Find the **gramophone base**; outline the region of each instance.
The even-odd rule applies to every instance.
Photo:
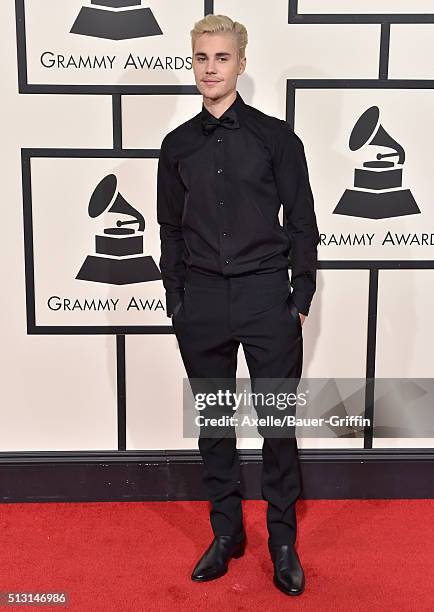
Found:
[[[380,193],[361,191],[351,189],[347,189],[344,193],[332,213],[337,214],[374,219],[381,219],[416,214],[421,212],[414,198],[409,189]]]
[[[80,11],[69,33],[71,33],[94,37],[116,40],[122,40],[159,35],[163,33],[158,24],[150,8],[141,7],[136,9],[120,11],[111,11],[94,7],[83,6]]]
[[[93,255],[88,255],[75,279],[117,285],[123,285],[157,280],[161,280],[161,274],[151,255],[124,259],[116,259],[97,257]]]
[[[367,168],[356,168],[354,172],[354,187],[357,188],[374,190],[397,189],[402,188],[402,168],[393,167],[381,171],[377,171]]]

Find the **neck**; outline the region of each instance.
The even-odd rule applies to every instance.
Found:
[[[236,99],[237,95],[237,90],[233,90],[216,100],[205,96],[203,96],[203,103],[206,109],[214,116],[218,119],[233,103]]]

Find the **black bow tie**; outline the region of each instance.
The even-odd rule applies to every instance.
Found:
[[[219,126],[221,126],[230,129],[235,129],[240,127],[237,115],[234,109],[229,109],[224,115],[223,119],[218,119],[215,117],[206,115],[202,117],[202,125],[204,133],[207,134],[211,133]]]

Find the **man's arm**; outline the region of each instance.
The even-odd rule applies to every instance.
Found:
[[[186,268],[183,258],[186,249],[182,233],[181,222],[184,202],[185,188],[179,175],[176,164],[168,155],[165,139],[163,139],[160,152],[157,175],[157,220],[160,225],[160,232],[161,254],[159,265],[162,275],[163,284],[166,291],[166,315],[170,317],[178,303],[182,300],[184,291],[184,283]]]
[[[291,239],[290,264],[292,269],[291,282],[293,289],[293,301],[301,314],[308,315],[311,302],[316,289],[317,247],[320,240],[316,219],[313,196],[309,181],[308,169],[302,141],[285,121],[281,120],[282,125],[277,131],[274,143],[273,168],[277,187],[280,199],[283,205],[284,215],[284,226]]]

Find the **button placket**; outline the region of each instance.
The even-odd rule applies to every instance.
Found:
[[[215,136],[216,150],[215,155],[216,167],[217,197],[218,207],[220,211],[219,218],[220,254],[223,269],[231,262],[227,248],[228,244],[227,239],[228,234],[227,229],[227,225],[225,205],[226,198],[225,181],[224,145],[224,137],[217,133],[224,128],[220,127],[216,129]]]

